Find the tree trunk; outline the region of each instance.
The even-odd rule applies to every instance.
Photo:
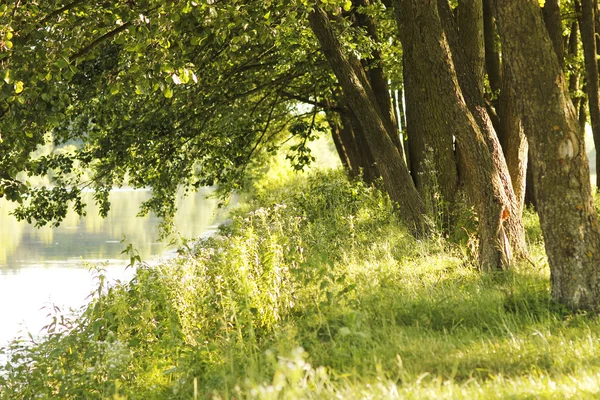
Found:
[[[396,119],[400,133],[400,139],[402,143],[402,147],[404,151],[404,155],[405,161],[410,170],[410,157],[406,140],[406,122],[404,116],[403,105],[403,101],[401,97],[403,92],[400,90],[393,91],[392,100],[394,110],[396,115]]]
[[[405,90],[401,89],[397,92],[398,104],[399,116],[398,120],[401,125],[401,130],[405,155],[406,162],[410,169],[411,162],[411,158],[409,149],[408,138],[408,134],[406,117],[405,108],[405,100],[404,102],[405,94]],[[411,173],[412,176],[412,170]]]
[[[327,112],[326,115],[327,121],[330,128],[332,139],[341,162],[344,167],[352,177],[357,177],[358,165],[352,163],[349,154],[352,146],[345,146],[342,140],[342,125],[338,115],[333,112]]]
[[[357,119],[347,105],[344,107],[348,110],[339,114],[342,122],[342,137],[349,141],[352,140],[356,149],[357,159],[356,163],[358,164],[362,179],[368,184],[372,183],[381,176],[378,170],[375,159],[369,147],[364,134]]]
[[[521,119],[519,115],[517,104],[518,100],[514,91],[514,77],[507,63],[503,63],[503,75],[502,88],[499,100],[500,128],[501,132],[499,135],[508,170],[511,178],[512,186],[517,203],[515,212],[522,215],[525,198],[526,186],[526,180],[528,164],[528,144],[524,133]]]
[[[562,68],[564,61],[564,56],[563,33],[560,9],[560,0],[545,0],[544,6],[542,9],[545,25],[547,30],[555,52]]]
[[[474,188],[473,192],[477,211],[479,216],[480,262],[483,269],[492,270],[500,267],[510,256],[510,247],[507,242],[503,224],[511,209],[510,199],[506,195],[501,177],[496,168],[488,145],[475,117],[469,109],[459,85],[450,47],[441,23],[436,3],[417,0],[397,0],[395,9],[404,51],[412,53],[416,60],[421,60],[419,67],[409,71],[414,82],[427,82],[429,86],[437,89],[427,94],[436,98],[437,113],[442,113],[440,119],[446,123],[446,133],[455,136],[459,147],[465,158],[468,169],[467,173]]]
[[[500,60],[498,48],[496,41],[496,36],[495,19],[493,13],[492,0],[483,0],[482,4],[483,8],[484,37],[485,57],[485,62],[488,79],[492,92],[497,93],[501,87],[501,79]]]
[[[582,99],[577,92],[579,88],[579,71],[577,70],[570,71],[568,89],[575,108],[575,109],[579,109],[578,105]],[[579,30],[577,21],[574,21],[571,25],[568,41],[568,46],[567,50],[570,58],[574,60],[578,57],[578,30]]]
[[[437,222],[442,222],[440,228],[449,229],[450,218],[448,205],[454,203],[458,182],[458,175],[452,133],[447,127],[446,112],[440,107],[439,98],[444,95],[433,80],[425,78],[419,71],[427,61],[421,58],[419,54],[415,52],[416,47],[404,39],[403,44],[403,65],[404,85],[406,96],[406,113],[408,142],[410,157],[410,171],[417,188],[426,203],[428,211],[435,216]]]
[[[515,91],[521,101],[522,119],[532,151],[538,210],[551,272],[552,297],[574,309],[598,310],[600,303],[600,276],[597,266],[600,256],[600,233],[591,194],[588,162],[585,152],[583,132],[578,124],[576,112],[569,98],[564,75],[539,11],[538,0],[496,0],[495,5],[497,13],[504,57],[515,77]]]
[[[380,51],[376,49],[372,52],[370,59],[363,60],[363,64],[368,80],[373,92],[384,123],[392,141],[398,148],[402,155],[403,149],[400,139],[398,124],[396,119],[387,78],[384,73]],[[373,41],[377,43],[379,41],[376,26],[372,17],[360,12],[355,13],[357,25],[365,29],[367,33]],[[354,8],[363,7],[367,7],[371,4],[370,0],[353,0]]]
[[[458,17],[457,22],[458,28],[459,40],[463,48],[481,94],[483,94],[484,88],[485,60],[484,26],[483,5],[483,0],[459,0],[458,9]]]
[[[503,225],[505,234],[516,257],[519,258],[527,254],[524,231],[522,220],[522,210],[523,206],[522,197],[516,198],[510,172],[499,141],[486,107],[482,94],[479,90],[475,77],[469,69],[469,63],[460,43],[453,21],[451,10],[447,0],[438,0],[439,11],[443,27],[447,36],[452,54],[459,85],[463,92],[467,106],[474,117],[488,147],[495,171],[499,176],[503,186],[503,190],[509,202],[507,218]],[[522,131],[510,132],[507,136],[510,141],[511,149],[515,151],[522,151],[522,147],[526,145]],[[515,175],[519,177],[525,174],[524,164],[517,159],[523,156],[519,153],[510,157],[515,160],[512,166],[515,171]]]
[[[580,22],[581,38],[584,54],[584,59],[586,74],[586,85],[588,101],[588,108],[593,135],[594,143],[596,149],[600,149],[600,104],[599,87],[598,64],[596,58],[597,51],[596,46],[594,19],[594,4],[593,0],[581,0],[581,15]],[[600,189],[600,158],[598,155],[598,150],[596,150],[596,168],[597,174],[596,187]]]
[[[377,106],[373,101],[374,95],[370,86],[365,84],[367,80],[363,70],[359,69],[356,60],[351,60],[344,54],[342,46],[333,30],[329,18],[323,9],[317,6],[309,15],[309,22],[325,56],[340,84],[349,107],[356,117],[363,131],[369,147],[376,161],[378,169],[382,176],[385,187],[392,200],[398,204],[399,212],[411,233],[418,237],[426,231],[425,220],[425,207],[413,183],[403,159],[397,147],[393,144]]]

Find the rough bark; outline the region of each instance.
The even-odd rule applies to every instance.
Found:
[[[593,0],[581,0],[581,13],[580,22],[581,38],[584,54],[584,60],[586,75],[586,90],[588,101],[588,108],[593,135],[594,142],[596,149],[600,148],[600,105],[598,68],[598,64],[596,58],[597,53],[595,36],[594,15],[595,13]],[[598,151],[596,150],[596,171],[600,171],[600,157],[598,157]],[[600,187],[600,174],[597,174],[596,188]]]
[[[452,132],[448,130],[446,110],[441,109],[439,98],[444,96],[436,82],[419,73],[429,61],[420,57],[416,48],[412,43],[416,43],[417,38],[404,38],[403,40],[403,63],[404,85],[406,96],[406,114],[408,145],[410,156],[410,171],[416,186],[426,203],[429,212],[436,213],[441,217],[443,228],[447,228],[450,221],[449,208],[444,206],[454,201],[458,184],[458,172],[454,153]]]
[[[459,0],[458,7],[458,16],[457,20],[459,39],[477,83],[479,90],[483,95],[484,87],[485,61],[484,26],[483,5],[483,0]]]
[[[348,110],[339,114],[342,122],[342,138],[347,141],[352,141],[355,145],[357,157],[357,163],[362,174],[361,176],[364,181],[369,184],[372,183],[381,176],[377,167],[375,159],[368,145],[367,141],[358,121],[350,108],[346,104],[345,109]]]
[[[376,48],[368,60],[363,60],[363,64],[365,68],[366,75],[373,92],[384,123],[392,141],[398,148],[401,153],[403,152],[402,144],[400,140],[398,124],[394,110],[387,78],[385,76],[380,52]],[[356,24],[365,29],[367,33],[374,42],[378,42],[379,40],[375,23],[372,17],[356,11]],[[371,0],[353,0],[354,7],[366,7],[371,4]]]
[[[467,162],[469,178],[473,185],[476,208],[479,216],[480,262],[484,269],[492,270],[501,266],[506,258],[510,257],[510,247],[507,242],[503,224],[511,207],[509,198],[505,193],[502,180],[494,164],[488,145],[475,117],[468,108],[458,81],[450,47],[441,23],[436,2],[425,2],[418,0],[397,0],[395,9],[404,51],[413,51],[415,57],[425,61],[418,70],[411,70],[411,79],[415,79],[419,82],[432,82],[437,89],[436,95],[438,112],[443,112],[447,132],[456,137],[457,143]]]
[[[563,33],[560,8],[560,0],[545,0],[544,6],[542,9],[544,21],[555,52],[558,58],[560,64],[562,68],[564,61],[564,54]]]
[[[416,236],[421,236],[425,231],[425,207],[411,179],[407,168],[397,147],[393,144],[377,106],[373,101],[374,95],[364,75],[364,71],[359,69],[356,61],[352,61],[344,52],[342,46],[333,30],[328,16],[322,8],[317,5],[309,15],[309,22],[314,33],[328,62],[340,84],[349,107],[356,117],[363,131],[369,147],[375,159],[385,187],[392,200],[398,204],[399,212],[408,228]]]
[[[528,144],[524,133],[521,119],[518,110],[518,99],[514,90],[514,77],[508,64],[504,62],[503,67],[503,77],[501,94],[499,100],[500,127],[501,133],[498,135],[500,139],[507,166],[511,179],[513,189],[517,204],[515,212],[522,216],[525,199],[527,170],[528,166]]]
[[[495,5],[497,13],[504,57],[515,77],[515,90],[520,100],[523,122],[530,146],[533,160],[538,210],[551,272],[552,297],[574,309],[598,310],[600,304],[600,276],[597,266],[600,256],[600,232],[592,200],[588,161],[585,152],[583,132],[578,123],[576,112],[569,98],[564,75],[539,11],[538,0],[496,0]]]
[[[594,0],[594,21],[595,31],[596,33],[600,32],[600,9],[599,5],[598,0]],[[600,35],[596,34],[596,47],[597,53],[600,52]],[[598,61],[599,69],[600,71],[600,58]]]
[[[488,147],[494,169],[501,181],[504,193],[508,200],[507,217],[503,225],[504,232],[516,257],[520,257],[526,254],[526,248],[524,230],[522,219],[522,211],[523,205],[521,197],[516,197],[514,190],[510,172],[497,135],[490,117],[482,94],[479,90],[475,77],[469,69],[469,63],[458,38],[454,24],[450,7],[447,0],[438,0],[439,11],[443,27],[448,39],[459,84],[462,91],[468,108],[474,117]],[[525,145],[523,133],[515,130],[507,135],[513,150],[519,150]],[[512,165],[517,176],[524,174],[523,163],[516,161]],[[518,159],[518,154],[510,158]],[[481,190],[477,186],[473,190]]]

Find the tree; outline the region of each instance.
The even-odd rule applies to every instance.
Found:
[[[455,10],[447,0],[345,1],[312,3],[306,0],[278,1],[161,2],[152,0],[95,4],[78,0],[37,3],[12,1],[0,7],[2,82],[0,89],[0,194],[22,204],[16,215],[39,224],[60,221],[70,205],[82,213],[81,189],[91,187],[104,214],[109,210],[108,193],[114,184],[153,188],[153,198],[143,206],[142,212],[153,211],[170,222],[177,188],[219,184],[230,190],[240,188],[250,166],[293,136],[299,141],[287,150],[298,169],[311,160],[306,144],[318,132],[324,132],[326,121],[344,165],[352,175],[372,182],[378,175],[411,233],[417,236],[429,233],[428,208],[440,193],[451,209],[444,218],[444,229],[451,227],[452,200],[463,179],[478,214],[481,265],[490,271],[525,253],[521,216],[528,135],[540,217],[553,276],[553,295],[575,308],[596,308],[599,299],[592,265],[598,254],[596,217],[592,207],[580,120],[568,94],[562,67],[569,68],[577,40],[573,25],[564,64],[559,2],[546,1],[543,23],[538,0],[459,1]],[[405,90],[410,156],[405,163],[396,114],[395,90]],[[55,144],[78,143],[74,153],[32,158],[29,153],[48,140]],[[53,188],[27,186],[28,176],[42,175],[55,171]],[[497,48],[496,25],[501,36],[501,48]]]
[[[593,0],[581,0],[581,14],[579,24],[581,32],[581,39],[583,46],[586,76],[586,89],[588,100],[588,108],[594,141],[596,148],[600,148],[600,98],[599,75],[597,56],[595,21],[595,8]],[[600,157],[596,157],[596,171],[600,171]],[[600,174],[597,174],[596,187],[600,188]]]
[[[552,43],[539,13],[539,6],[536,0],[497,0],[495,6],[498,16],[504,57],[515,75],[514,88],[520,100],[522,117],[532,152],[537,205],[550,267],[553,297],[575,309],[598,309],[600,302],[599,276],[596,266],[600,251],[600,234],[595,210],[592,201],[588,162],[585,151],[583,131],[578,123],[577,114],[569,97],[565,79],[557,56],[552,47]],[[529,68],[533,64],[544,68]]]
[[[72,201],[77,211],[83,212],[79,194],[82,187],[92,187],[104,213],[109,207],[107,193],[113,185],[123,184],[126,176],[133,187],[153,187],[153,197],[141,211],[152,210],[168,221],[174,211],[173,201],[178,185],[195,187],[217,183],[234,188],[239,187],[248,165],[262,151],[270,151],[276,138],[287,132],[306,138],[319,127],[315,117],[318,110],[328,107],[311,94],[326,91],[330,79],[315,51],[305,51],[313,40],[302,30],[290,29],[306,17],[275,3],[266,11],[261,2],[205,4],[151,2],[137,5],[126,3],[106,4],[98,9],[81,0],[66,4],[58,2],[46,2],[43,8],[12,2],[13,8],[5,7],[2,16],[14,38],[9,50],[2,54],[5,77],[2,124],[1,165],[3,190],[8,198],[23,203],[16,215],[41,224],[62,219]],[[30,159],[28,154],[44,141],[47,130],[53,131],[53,140],[57,145],[75,141],[82,144],[74,154]],[[21,170],[30,175],[43,175],[55,169],[58,178],[53,189],[27,187]],[[305,146],[295,146],[301,163],[308,159]],[[297,112],[298,98],[310,105],[309,112]],[[287,30],[276,31],[282,19],[287,20]],[[90,170],[92,178],[86,182],[84,172]],[[288,45],[279,47],[279,40]]]
[[[425,230],[425,207],[413,184],[408,171],[398,147],[393,144],[381,110],[375,98],[375,94],[361,65],[356,59],[348,58],[342,50],[342,46],[333,30],[327,13],[320,7],[316,6],[309,16],[311,26],[331,67],[339,81],[351,111],[356,117],[365,135],[369,149],[375,158],[385,186],[392,200],[399,204],[399,211],[412,234],[421,235]]]

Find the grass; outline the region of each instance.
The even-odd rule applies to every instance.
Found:
[[[14,342],[8,350],[12,360],[0,370],[0,399],[308,399],[553,398],[600,398],[600,323],[595,316],[572,313],[550,300],[548,270],[543,254],[539,224],[533,212],[526,212],[525,220],[535,266],[528,263],[514,265],[510,271],[484,275],[476,269],[463,244],[454,244],[440,237],[419,241],[410,237],[394,215],[388,199],[376,190],[349,181],[339,172],[317,172],[307,176],[259,182],[252,201],[234,214],[232,224],[223,228],[220,234],[185,249],[184,256],[155,268],[140,267],[131,282],[111,287],[99,286],[97,294],[79,318],[52,322],[47,339],[37,344]]]

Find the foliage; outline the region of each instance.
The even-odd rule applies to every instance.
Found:
[[[33,344],[15,340],[7,350],[10,361],[0,369],[0,398],[15,399],[46,398],[77,399],[125,398],[129,399],[252,398],[483,398],[524,397],[547,398],[591,398],[600,394],[597,346],[600,341],[598,319],[584,314],[572,314],[550,300],[547,265],[542,259],[538,266],[518,265],[511,271],[481,276],[459,252],[436,241],[418,241],[410,237],[398,222],[385,195],[360,183],[348,182],[341,172],[334,172],[255,182],[255,197],[218,235],[182,249],[183,256],[154,268],[139,267],[133,281],[108,287],[100,274],[97,292],[79,318],[55,318],[48,327],[48,337]],[[534,229],[530,229],[532,242],[540,241]]]
[[[229,191],[239,189],[249,163],[263,152],[271,152],[292,134],[309,139],[322,127],[314,121],[324,103],[318,99],[332,90],[333,82],[307,25],[306,16],[311,7],[308,1],[246,1],[192,2],[124,1],[95,4],[77,0],[66,4],[61,1],[38,3],[10,1],[0,7],[0,57],[3,77],[0,86],[0,195],[21,205],[15,216],[40,224],[60,223],[69,207],[81,212],[81,188],[92,187],[98,194],[95,199],[104,215],[110,208],[107,193],[112,187],[127,184],[136,188],[153,188],[153,198],[142,207],[141,213],[152,211],[170,223],[175,210],[174,199],[179,186],[189,189],[219,184]],[[49,141],[56,146],[76,144],[74,152],[33,157],[29,154]],[[312,160],[303,143],[290,150],[292,159],[299,169]],[[33,177],[53,175],[52,186],[41,189],[29,184]],[[371,46],[366,43],[353,49],[358,52]]]

